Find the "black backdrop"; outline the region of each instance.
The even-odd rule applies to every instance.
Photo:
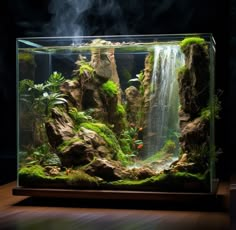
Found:
[[[217,173],[218,177],[225,179],[234,171],[234,164],[234,148],[236,140],[236,117],[234,112],[236,105],[236,30],[233,25],[236,25],[236,0],[215,1],[211,0],[131,0],[57,0],[14,0],[6,1],[0,3],[1,7],[0,18],[1,22],[0,49],[0,73],[1,77],[0,86],[0,112],[1,116],[0,123],[0,184],[16,178],[16,92],[15,88],[16,82],[15,78],[16,74],[15,63],[15,41],[16,37],[38,36],[83,35],[100,35],[139,34],[162,34],[185,33],[212,33],[217,43],[216,47],[217,51],[216,60],[216,88],[223,90],[221,119],[216,122],[216,146],[221,148],[224,152],[219,157],[217,165]],[[50,11],[48,8],[51,2]],[[85,9],[82,13],[80,9]],[[72,28],[76,28],[75,32]]]

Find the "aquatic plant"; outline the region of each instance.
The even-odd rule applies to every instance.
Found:
[[[110,80],[108,80],[108,81],[104,83],[101,87],[101,89],[105,95],[109,97],[113,97],[118,94],[119,90],[117,84],[114,82]]]
[[[144,77],[144,72],[142,69],[139,74],[136,74],[136,77],[129,80],[129,82],[138,82],[139,84],[139,91],[142,96],[144,93],[144,87],[143,83]]]
[[[186,38],[180,42],[180,46],[182,50],[189,45],[194,44],[204,44],[205,42],[206,41],[202,38],[198,37],[190,37]]]
[[[54,93],[58,92],[59,91],[59,87],[64,83],[66,79],[65,78],[62,74],[55,71],[50,75],[50,76],[48,80],[46,82],[46,86],[49,90],[50,91]]]
[[[51,158],[52,156],[51,150],[49,145],[47,144],[43,144],[34,149],[34,147],[26,148],[27,151],[26,154],[24,161],[22,161],[22,164],[31,165],[39,165],[43,163],[45,161]]]
[[[139,153],[142,148],[143,150],[143,142],[139,137],[140,132],[142,132],[142,128],[133,127],[129,127],[122,132],[120,136],[120,140],[124,145],[125,143],[125,153],[129,155],[127,156],[137,156]]]
[[[64,77],[60,74],[55,73],[50,76],[48,81],[44,83],[36,84],[31,80],[25,79],[21,81],[20,80],[19,87],[20,101],[23,102],[27,103],[30,110],[31,111],[38,117],[39,116],[48,115],[51,110],[54,106],[59,105],[66,103],[67,103],[67,101],[64,97],[66,96],[55,89],[59,89],[59,87],[60,83],[64,81]]]
[[[75,73],[73,74],[80,78],[84,77],[87,80],[94,77],[94,75],[95,71],[93,66],[86,60],[86,57],[80,56],[79,60],[75,62],[78,67],[73,73]]]
[[[78,125],[83,122],[92,121],[93,121],[92,117],[88,115],[85,111],[78,111],[77,108],[74,107],[69,110],[69,114],[73,120],[74,120],[77,125]]]

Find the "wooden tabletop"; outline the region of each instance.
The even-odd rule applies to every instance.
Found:
[[[142,202],[134,201],[130,201],[88,200],[77,199],[47,198],[36,198],[12,195],[12,190],[16,185],[15,181],[6,185],[0,186],[0,229],[31,229],[36,230],[41,229],[45,230],[48,229],[57,230],[64,229],[68,230],[72,229],[91,230],[95,229],[98,230],[130,230],[135,229],[153,230],[151,229],[166,230],[170,229],[173,230],[207,230],[230,229],[230,221],[227,206],[227,200],[228,188],[227,184],[220,187],[219,193],[225,194],[224,204],[220,207],[209,209],[205,207],[199,208],[189,206],[181,207],[181,203],[176,206],[170,204]]]

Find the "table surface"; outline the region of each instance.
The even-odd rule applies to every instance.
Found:
[[[180,205],[176,206],[155,203],[144,203],[133,201],[134,203],[127,201],[112,201],[100,200],[100,201],[76,199],[46,198],[36,198],[21,196],[12,196],[12,190],[16,185],[15,181],[0,187],[0,229],[32,229],[36,230],[41,229],[54,229],[58,230],[63,229],[69,230],[71,229],[94,230],[92,229],[120,230],[145,229],[150,230],[154,229],[163,230],[189,230],[207,229],[206,230],[230,229],[230,220],[228,212],[228,184],[226,183],[220,185],[218,193],[224,195],[225,198],[221,208],[208,210],[208,209],[191,208],[191,204],[187,208]]]

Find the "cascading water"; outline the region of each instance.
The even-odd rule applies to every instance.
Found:
[[[155,153],[161,149],[164,145],[166,141],[171,139],[177,143],[176,133],[178,133],[179,129],[178,109],[179,105],[178,87],[177,76],[177,69],[184,65],[184,55],[181,51],[179,45],[159,45],[154,47],[154,63],[152,76],[151,80],[150,91],[150,104],[148,116],[147,129],[147,148],[146,146],[147,155],[149,156]]]

